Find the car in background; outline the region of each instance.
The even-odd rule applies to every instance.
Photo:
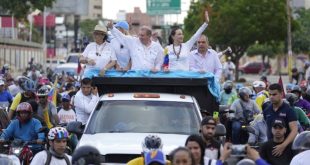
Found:
[[[76,79],[78,75],[77,71],[78,65],[78,63],[65,63],[67,64],[62,64],[57,66],[54,71],[55,74],[60,75],[73,75]]]
[[[53,70],[59,65],[67,63],[65,62],[67,61],[60,59],[47,59],[46,62],[46,66],[52,69]]]
[[[78,63],[79,62],[79,58],[81,55],[81,53],[69,53],[66,59],[66,62],[69,63]]]
[[[271,66],[268,64],[266,64],[266,68],[262,62],[248,62],[246,63],[240,67],[239,68],[239,73],[244,74],[262,74],[264,73],[268,75],[271,74]]]

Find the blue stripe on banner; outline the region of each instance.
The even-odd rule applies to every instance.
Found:
[[[208,82],[208,87],[210,91],[210,92],[216,99],[219,103],[220,97],[220,85],[219,80],[216,79],[213,73],[207,72],[208,73],[203,73],[187,71],[178,71],[162,72],[158,72],[154,73],[150,71],[138,70],[132,70],[125,72],[121,72],[113,70],[106,71],[105,76],[106,77],[136,77],[165,78],[206,78]],[[83,78],[87,77],[90,78],[94,77],[98,77],[100,70],[98,69],[90,69],[86,71],[85,70],[83,77]]]

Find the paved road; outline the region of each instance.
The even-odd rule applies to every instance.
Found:
[[[252,83],[253,81],[258,80],[260,79],[261,75],[255,74],[245,74],[238,76],[241,78],[245,78],[247,81],[248,82]],[[270,81],[272,83],[278,83],[279,77],[279,75],[271,75],[267,76],[268,81]],[[288,83],[289,83],[289,79],[287,75],[283,75],[282,77],[281,75],[282,79],[284,85]]]

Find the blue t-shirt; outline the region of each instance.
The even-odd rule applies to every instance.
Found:
[[[3,105],[4,106],[8,106],[10,102],[11,103],[13,99],[13,98],[11,94],[6,90],[5,90],[1,92],[0,93],[0,106]]]
[[[295,113],[293,109],[287,104],[283,102],[282,104],[277,111],[274,111],[273,109],[273,105],[271,104],[263,110],[263,112],[264,118],[267,124],[267,135],[268,139],[272,139],[273,137],[271,130],[272,128],[272,123],[275,119],[280,118],[281,118],[285,121],[286,127],[288,131],[286,133],[286,137],[289,135],[290,131],[289,126],[289,122],[296,121],[297,121],[297,118]]]

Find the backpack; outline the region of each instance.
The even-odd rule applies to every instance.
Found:
[[[46,165],[50,165],[51,160],[52,156],[52,154],[47,150],[45,150],[47,154],[47,158],[45,164]],[[64,158],[66,162],[67,165],[70,165],[71,164],[68,157],[65,155]]]
[[[242,108],[242,110],[244,118],[244,122],[247,124],[248,124],[252,121],[254,120],[254,114],[253,110],[252,110],[245,108],[245,106],[241,103],[241,99],[239,102]]]

